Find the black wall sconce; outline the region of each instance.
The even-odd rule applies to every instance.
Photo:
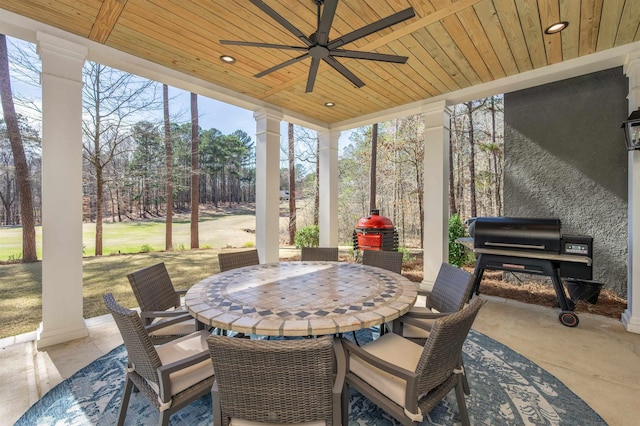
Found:
[[[640,107],[639,109],[631,113],[627,120],[623,122],[621,128],[623,128],[625,132],[625,138],[626,146],[628,151],[640,149]]]

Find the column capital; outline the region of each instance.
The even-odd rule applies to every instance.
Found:
[[[632,72],[640,68],[640,49],[627,53],[624,66],[623,68],[625,75],[629,76]]]
[[[36,36],[37,40],[37,51],[42,61],[42,73],[72,81],[82,82],[82,72],[83,66],[88,54],[88,49],[84,46],[41,32],[37,32]]]
[[[433,102],[422,106],[421,112],[424,116],[425,127],[428,128],[442,127],[443,126],[448,130],[450,126],[451,107],[447,105],[447,101],[441,100],[442,101]]]
[[[284,114],[280,110],[269,108],[260,108],[262,109],[255,110],[253,116],[256,121],[264,119],[270,120],[269,119],[281,121],[283,120]]]

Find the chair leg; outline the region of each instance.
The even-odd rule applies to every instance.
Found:
[[[463,372],[462,373],[462,384],[465,395],[470,396],[470,389],[468,381],[466,374],[466,372],[463,361],[464,360],[460,359],[460,364]]]
[[[168,426],[170,420],[171,414],[170,410],[160,411],[159,425],[162,426]]]
[[[121,404],[119,409],[117,425],[119,426],[123,426],[127,411],[130,397],[133,385],[132,381],[129,378],[128,373],[127,375],[123,389],[121,400]]]
[[[343,387],[342,396],[341,394],[342,400],[341,406],[342,422],[342,426],[348,426],[349,408],[349,388],[347,384],[346,383]]]
[[[466,405],[463,387],[463,381],[464,381],[463,377],[459,376],[457,384],[455,388],[456,397],[458,406],[460,419],[463,426],[470,426],[470,421]]]

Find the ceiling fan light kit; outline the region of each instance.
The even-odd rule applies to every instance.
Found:
[[[364,82],[338,61],[334,57],[340,57],[403,64],[407,61],[409,57],[396,55],[340,49],[342,46],[414,17],[415,13],[412,7],[406,9],[367,25],[333,40],[329,40],[329,34],[337,8],[338,0],[312,0],[317,6],[317,28],[316,32],[308,36],[303,33],[261,0],[249,0],[257,7],[299,39],[306,46],[292,46],[259,42],[220,40],[220,44],[253,47],[303,51],[303,54],[256,74],[255,77],[259,78],[290,65],[311,57],[311,64],[309,70],[305,92],[312,92],[317,75],[320,61],[324,61],[358,88],[365,86]]]

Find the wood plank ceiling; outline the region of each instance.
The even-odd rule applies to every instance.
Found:
[[[255,74],[300,55],[299,51],[223,45],[218,41],[225,39],[302,46],[299,40],[247,0],[0,0],[0,7],[128,53],[321,121],[331,123],[379,111],[612,48],[640,40],[640,0],[340,0],[329,36],[331,40],[411,6],[415,9],[416,17],[348,44],[347,49],[409,56],[407,64],[393,64],[344,58],[337,59],[366,84],[359,89],[322,61],[313,92],[304,93],[310,61],[306,59],[259,78]],[[267,4],[304,33],[310,35],[316,30],[316,6],[314,0],[263,0]],[[562,33],[551,35],[544,34],[544,28],[557,21],[568,21],[570,26]],[[222,54],[236,57],[236,64],[225,64],[219,58]],[[336,102],[335,108],[324,107],[326,101]]]

